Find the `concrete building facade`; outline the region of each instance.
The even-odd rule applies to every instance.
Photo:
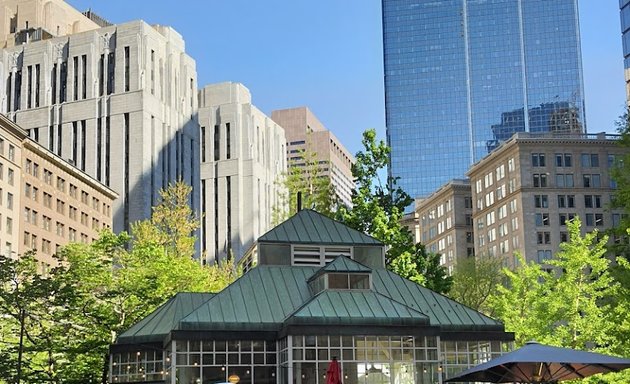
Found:
[[[76,26],[60,32],[73,34],[37,40],[3,49],[0,58],[0,87],[2,91],[0,110],[12,120],[28,131],[31,138],[94,178],[115,190],[120,195],[113,207],[114,231],[127,230],[134,221],[150,218],[152,206],[158,202],[158,191],[174,181],[181,180],[193,186],[191,205],[194,211],[199,211],[199,127],[197,119],[197,78],[194,60],[187,55],[182,37],[170,27],[148,25],[141,20],[101,28],[93,20],[106,24],[93,15],[85,16],[69,11],[70,21],[58,23]],[[25,8],[36,7],[28,12],[38,15],[27,28],[50,28],[50,4],[65,10],[68,6],[60,0],[47,1],[18,1],[19,12],[6,18],[21,20],[20,12]],[[19,24],[14,33],[22,33]]]
[[[602,231],[619,224],[622,212],[610,208],[610,202],[616,186],[609,173],[616,160],[625,150],[617,145],[617,136],[602,134],[555,136],[541,134],[519,133],[493,152],[472,166],[468,173],[472,190],[473,211],[472,215],[475,237],[475,255],[480,256],[504,257],[506,265],[514,266],[516,262],[513,254],[518,251],[529,261],[541,262],[552,257],[559,249],[559,244],[568,240],[566,222],[579,215],[583,232]]]
[[[449,274],[452,274],[458,261],[467,257],[474,257],[474,238],[472,224],[472,201],[470,184],[468,180],[454,179],[424,199],[416,199],[415,210],[418,237],[417,241],[425,245],[429,252],[441,254],[440,264],[447,268]]]
[[[243,84],[229,82],[205,86],[199,93],[199,113],[201,149],[201,207],[204,214],[201,231],[201,246],[206,262],[211,263],[224,259],[232,254],[236,260],[240,259],[258,237],[272,228],[272,212],[280,202],[281,186],[277,181],[286,170],[286,140],[283,128],[252,105],[251,94]]]
[[[3,16],[0,20],[0,48],[11,47],[32,41],[43,40],[55,37],[69,35],[100,28],[106,22],[102,20],[93,20],[63,1],[55,0],[3,0],[1,5]]]
[[[112,227],[112,205],[118,195],[112,190],[52,153],[28,137],[26,132],[0,114],[0,240],[3,255],[10,257],[16,257],[32,250],[44,271],[55,263],[53,257],[59,247],[71,242],[90,242],[97,238],[100,230]]]
[[[299,166],[300,152],[306,149],[315,153],[318,161],[321,165],[322,174],[329,177],[339,200],[343,204],[351,206],[351,196],[354,186],[351,168],[355,160],[353,156],[332,132],[327,129],[307,107],[299,107],[272,111],[272,119],[285,129],[287,142],[286,155],[289,166]]]

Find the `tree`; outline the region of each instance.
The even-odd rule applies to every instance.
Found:
[[[2,358],[0,373],[0,380],[17,383],[24,382],[58,382],[55,364],[57,360],[54,347],[64,340],[66,336],[63,330],[63,318],[67,295],[59,284],[48,276],[37,273],[37,262],[32,251],[16,259],[0,256],[0,327],[2,331],[0,342],[0,354]]]
[[[323,169],[330,164],[320,163],[316,152],[312,150],[310,134],[307,134],[305,148],[293,155],[294,159],[290,159],[287,171],[283,173],[277,183],[281,185],[283,192],[280,193],[279,202],[273,209],[273,224],[279,224],[297,212],[297,195],[301,193],[302,203],[302,208],[312,209],[331,218],[338,205],[335,189],[329,176],[325,175]]]
[[[581,224],[578,218],[567,223],[570,238],[569,242],[560,244],[561,251],[557,253],[553,259],[544,261],[553,269],[549,272],[544,272],[540,265],[533,263],[525,264],[521,258],[521,265],[515,272],[506,271],[509,285],[501,288],[491,302],[496,314],[504,321],[507,330],[516,332],[517,344],[521,345],[528,340],[535,339],[544,343],[578,349],[589,349],[592,345],[603,352],[608,352],[614,341],[611,335],[614,325],[610,315],[614,307],[604,299],[616,292],[618,285],[610,273],[610,261],[605,255],[606,235],[599,239],[596,231],[582,236],[580,230]]]
[[[376,141],[376,131],[371,129],[364,132],[362,142],[364,149],[356,154],[356,162],[351,169],[355,181],[356,187],[352,194],[352,208],[341,206],[337,213],[337,218],[354,229],[370,235],[387,245],[386,264],[389,269],[402,276],[439,292],[447,292],[452,281],[443,267],[439,265],[439,255],[428,253],[422,244],[415,244],[412,233],[400,223],[406,208],[413,202],[412,198],[396,184],[397,179],[389,176],[384,184],[379,173],[384,172],[389,163],[390,148],[382,141]]]
[[[120,333],[147,315],[178,292],[217,292],[237,278],[238,274],[232,260],[212,266],[204,266],[192,258],[193,235],[198,221],[188,208],[179,206],[187,203],[190,189],[178,183],[161,192],[162,200],[155,209],[151,220],[134,224],[131,237],[125,233],[116,235],[106,229],[92,244],[68,244],[57,253],[59,265],[46,276],[37,275],[32,259],[23,256],[18,262],[0,260],[0,282],[5,291],[0,292],[0,321],[7,318],[12,322],[2,325],[3,329],[9,327],[13,335],[18,328],[20,315],[26,315],[25,330],[28,344],[24,351],[24,373],[29,372],[28,382],[57,382],[70,383],[105,382],[108,364],[108,348]],[[1,372],[8,372],[6,377],[15,377],[17,370],[16,343],[12,341],[11,347],[5,350],[0,343],[0,354],[12,357]]]
[[[194,250],[195,240],[194,233],[199,227],[200,223],[199,219],[192,210],[189,203],[189,198],[193,188],[179,180],[167,188],[159,191],[160,201],[158,205],[153,208],[151,219],[142,221],[132,224],[132,230],[137,244],[154,243],[162,246],[169,251],[175,252],[176,254],[190,258],[194,256]]]
[[[453,284],[449,293],[449,297],[471,308],[489,315],[493,314],[487,302],[489,298],[496,290],[497,286],[501,284],[504,276],[502,272],[503,264],[503,258],[480,256],[478,257],[471,257],[458,261],[455,267],[453,275]]]
[[[504,324],[507,331],[515,332],[516,345],[520,346],[531,340],[545,341],[545,337],[551,330],[546,328],[550,322],[544,309],[545,288],[541,281],[545,278],[545,273],[539,264],[531,261],[528,264],[520,254],[516,254],[517,266],[514,271],[504,268],[503,272],[506,277],[507,284],[497,286],[497,292],[488,299],[488,303],[491,310]]]

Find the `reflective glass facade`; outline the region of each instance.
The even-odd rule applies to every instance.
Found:
[[[578,19],[577,0],[382,0],[387,137],[388,143],[392,147],[390,175],[400,178],[399,183],[412,197],[426,196],[450,180],[464,175],[470,166],[515,132],[526,131],[585,132],[584,101]]]

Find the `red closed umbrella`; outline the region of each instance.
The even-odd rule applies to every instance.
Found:
[[[341,379],[341,373],[340,366],[335,356],[330,362],[326,373],[326,384],[342,384]]]

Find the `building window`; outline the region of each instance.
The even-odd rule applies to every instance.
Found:
[[[575,213],[560,213],[559,216],[559,222],[561,226],[565,226],[567,221],[571,220],[575,217]]]
[[[601,208],[601,195],[586,195],[585,194],[584,199],[585,208]]]
[[[536,226],[549,226],[549,214],[547,213],[536,213],[535,218]]]
[[[7,194],[7,208],[11,210],[13,210],[13,194],[9,192]]]
[[[556,187],[561,188],[573,188],[574,186],[574,181],[573,174],[556,174]]]
[[[107,94],[109,95],[113,93],[114,91],[114,87],[115,65],[115,53],[111,51],[108,55],[107,81]]]
[[[587,213],[585,216],[587,226],[602,226],[604,225],[603,214],[597,214]]]
[[[151,49],[150,54],[150,90],[152,95],[156,94],[155,93],[155,51]]]
[[[584,188],[600,188],[601,186],[601,182],[600,175],[598,174],[584,174],[583,177],[583,184]]]
[[[62,178],[58,176],[56,186],[59,191],[64,192],[65,192],[65,180]]]
[[[549,244],[551,243],[550,236],[550,232],[537,232],[537,244]]]
[[[533,174],[533,186],[536,187],[547,187],[547,175],[543,173],[544,174]]]
[[[104,59],[104,54],[101,54],[99,59],[98,68],[98,80],[99,92],[99,96],[103,96],[104,92],[104,64],[105,66]]]
[[[63,61],[61,64],[60,79],[60,93],[59,98],[61,103],[65,102],[67,98],[67,61]]]
[[[544,263],[547,260],[551,260],[551,254],[552,256],[551,250],[538,250],[537,253],[538,262],[540,263]]]
[[[130,89],[130,47],[125,45],[124,50],[124,89],[127,93]],[[152,69],[152,84],[151,93],[153,94],[154,90],[153,89],[153,66],[154,56],[154,52],[152,49],[151,53]]]
[[[532,153],[532,166],[535,167],[545,167],[546,165],[545,158],[545,154],[543,153]]]
[[[230,127],[230,123],[226,123],[226,158],[229,159],[231,158],[231,142]]]
[[[599,167],[599,158],[598,154],[581,154],[581,166],[584,167]]]
[[[214,129],[214,161],[218,161],[220,157],[220,126],[215,124]]]
[[[574,208],[575,206],[575,195],[558,195],[558,207],[561,208]]]
[[[79,62],[78,64],[79,57],[74,55],[73,60],[73,100],[78,100],[79,96],[79,66]]]
[[[535,203],[535,207],[538,208],[548,208],[548,195],[535,195],[534,197]]]
[[[82,55],[81,58],[81,63],[82,69],[81,67],[82,85],[82,89],[81,91],[82,99],[86,99],[87,97],[87,55]]]

